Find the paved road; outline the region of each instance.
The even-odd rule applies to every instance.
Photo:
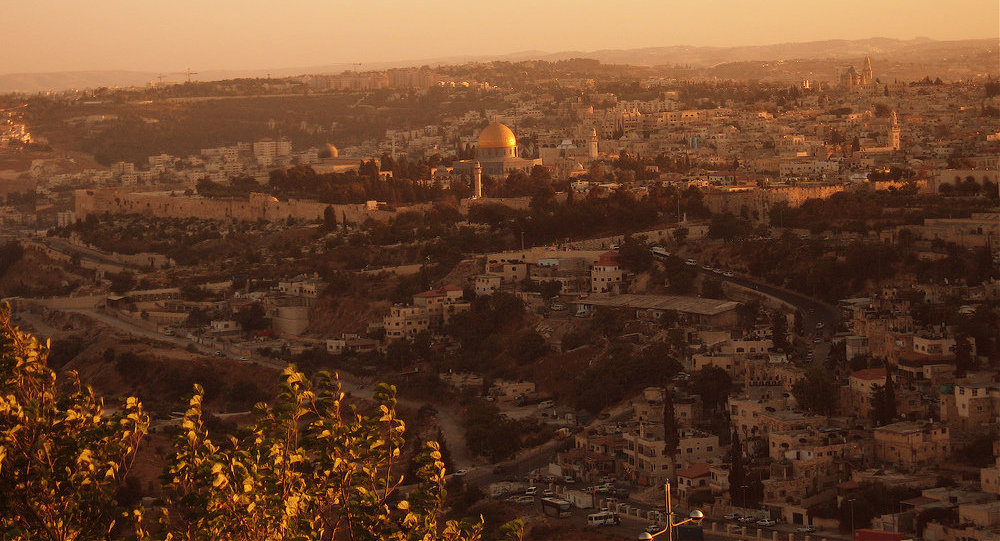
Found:
[[[803,325],[806,332],[816,328],[817,324],[822,323],[826,332],[831,332],[840,318],[840,310],[836,307],[814,298],[805,295],[772,285],[752,277],[736,274],[731,277],[705,270],[698,266],[698,271],[717,279],[729,282],[773,296],[796,307],[803,316]]]

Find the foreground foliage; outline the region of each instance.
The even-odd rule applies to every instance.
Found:
[[[291,367],[282,373],[282,391],[273,404],[257,404],[258,421],[238,436],[214,443],[203,423],[204,390],[197,384],[180,425],[164,476],[163,497],[152,513],[140,508],[127,510],[116,497],[150,423],[138,399],[129,396],[115,414],[106,414],[100,399],[71,372],[57,382],[56,373],[46,365],[49,347],[12,326],[8,308],[0,307],[0,539],[65,541],[120,538],[129,525],[139,540],[241,540],[252,541],[359,539],[474,541],[481,537],[482,521],[440,521],[445,501],[445,471],[439,444],[429,441],[417,459],[419,484],[403,497],[401,458],[405,425],[396,413],[395,387],[381,385],[375,393],[375,407],[365,413],[343,403],[345,396],[336,377],[321,372],[311,381]]]
[[[132,396],[126,399],[115,414],[108,415],[100,398],[71,371],[58,383],[55,372],[45,365],[50,346],[12,326],[7,307],[0,307],[0,535],[3,539],[68,540],[107,538],[114,529],[120,514],[116,491],[130,468],[149,422],[140,402]]]
[[[478,539],[482,524],[437,523],[444,500],[445,467],[437,443],[430,442],[421,456],[419,474],[424,484],[403,500],[397,492],[402,482],[402,470],[397,468],[403,444],[404,423],[395,415],[395,388],[383,385],[376,391],[374,412],[366,415],[342,403],[345,397],[336,378],[324,373],[318,374],[314,384],[290,367],[283,372],[282,391],[273,405],[257,404],[259,421],[240,437],[231,437],[217,444],[211,440],[202,421],[203,390],[197,386],[181,425],[165,479],[165,499],[158,528],[138,529],[140,539],[230,540],[429,539]]]

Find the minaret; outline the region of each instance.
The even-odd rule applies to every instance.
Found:
[[[894,110],[891,115],[891,121],[888,134],[888,146],[893,150],[901,150],[901,139],[900,141],[901,130],[896,112]]]
[[[866,55],[865,66],[862,73],[862,85],[868,85],[874,82],[873,71],[872,69],[870,57]]]
[[[482,198],[482,168],[480,162],[476,160],[473,170],[473,198],[478,199]]]
[[[592,128],[588,141],[588,157],[591,159],[596,159],[598,156],[598,138],[596,128]]]

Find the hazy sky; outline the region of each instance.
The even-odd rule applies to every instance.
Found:
[[[512,53],[529,50],[557,51],[678,45],[751,45],[831,39],[886,37],[907,39],[922,36],[938,39],[994,38],[1000,35],[1000,3],[996,0],[637,0],[618,1],[562,0],[427,0],[411,1],[389,0],[0,0],[0,17],[5,25],[0,35],[0,73],[120,69],[159,72],[192,70],[304,67],[346,62],[369,62]]]

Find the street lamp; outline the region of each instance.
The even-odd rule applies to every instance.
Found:
[[[638,537],[639,541],[649,541],[658,536],[666,532],[668,535],[668,541],[673,541],[673,528],[691,522],[699,525],[704,518],[704,514],[700,510],[696,509],[691,512],[688,518],[680,522],[674,523],[673,521],[672,504],[669,478],[665,483],[666,513],[667,514],[666,527],[662,530],[652,534],[643,531]]]

